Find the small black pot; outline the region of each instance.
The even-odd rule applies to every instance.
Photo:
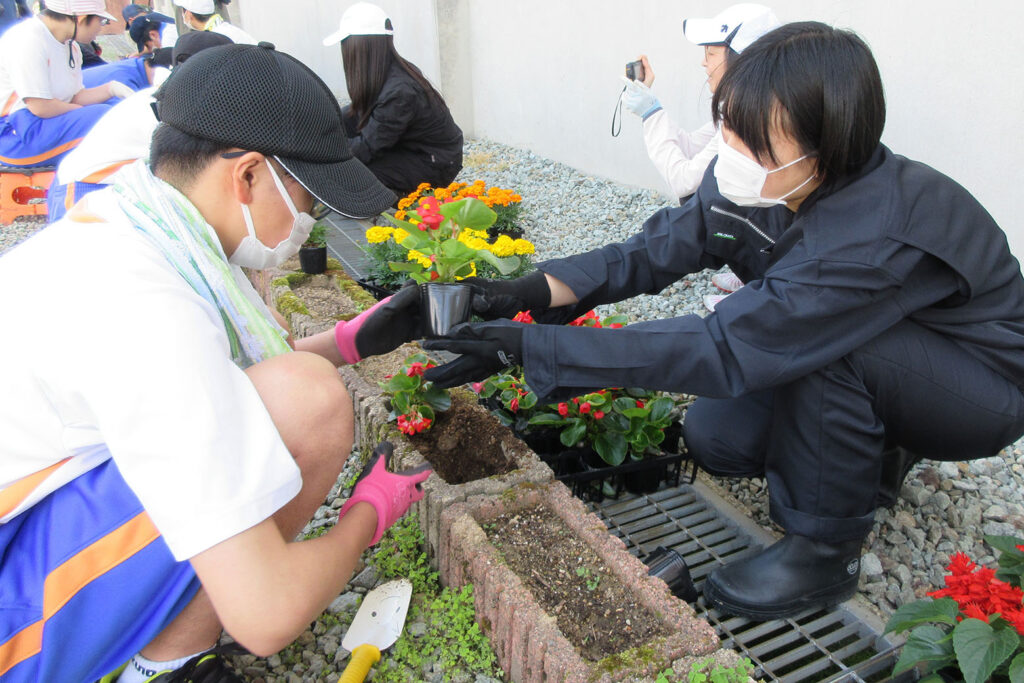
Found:
[[[532,429],[528,432],[515,431],[515,435],[522,440],[536,453],[540,455],[547,454],[554,454],[565,450],[565,446],[561,443],[560,436],[560,430],[556,428],[550,428],[541,427]]]
[[[436,338],[446,336],[452,327],[470,319],[471,311],[472,290],[468,284],[445,282],[447,283],[420,283],[421,308],[424,318],[424,333],[427,338]]]
[[[318,247],[304,247],[299,248],[299,261],[302,272],[309,274],[321,274],[325,272],[327,263],[327,250],[326,246]]]
[[[644,561],[649,568],[649,575],[662,579],[669,587],[673,594],[687,602],[694,602],[698,599],[699,595],[694,585],[686,562],[675,550],[659,546]]]
[[[662,482],[665,478],[667,469],[666,465],[656,463],[652,458],[645,468],[623,474],[624,485],[627,491],[636,494],[641,494],[652,493],[658,490]]]

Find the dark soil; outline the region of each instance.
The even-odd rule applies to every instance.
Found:
[[[438,475],[449,484],[458,484],[510,472],[516,465],[505,454],[501,446],[502,440],[510,437],[510,431],[479,406],[474,399],[457,392],[453,392],[451,409],[439,414],[429,431],[410,437],[410,442],[430,463]]]
[[[634,595],[605,565],[602,559],[571,531],[556,515],[542,505],[503,515],[482,526],[489,539],[503,555],[506,562],[529,588],[547,613],[556,617],[559,628],[585,659],[593,662],[643,644],[668,633],[649,610],[634,599]]]

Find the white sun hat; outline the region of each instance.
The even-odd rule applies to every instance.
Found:
[[[73,16],[97,15],[105,19],[113,21],[117,21],[117,19],[106,11],[106,6],[104,0],[48,0],[46,3],[46,8],[59,14]]]
[[[338,43],[350,36],[365,35],[393,35],[393,27],[390,19],[383,9],[375,5],[365,2],[357,2],[349,7],[344,13],[341,18],[338,30],[323,39],[323,46],[329,46]]]
[[[763,35],[781,25],[779,21],[771,9],[763,5],[752,3],[741,3],[727,8],[713,18],[696,18],[684,20],[683,31],[686,38],[697,45],[726,45],[739,53]]]
[[[214,14],[216,11],[214,0],[174,0],[174,4],[195,14],[207,15],[208,14]]]

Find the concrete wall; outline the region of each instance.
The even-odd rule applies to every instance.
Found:
[[[646,52],[657,74],[654,90],[679,125],[692,128],[709,120],[710,97],[699,62],[703,51],[681,38],[682,19],[687,16],[712,16],[730,3],[726,0],[518,0],[514,3],[491,0],[379,0],[395,21],[397,49],[420,67],[442,90],[465,133],[531,150],[589,173],[632,185],[666,189],[644,153],[638,118],[624,110],[621,136],[613,139],[608,132],[624,63]],[[855,30],[871,45],[881,70],[888,103],[888,119],[883,141],[897,152],[928,163],[961,183],[989,209],[1008,235],[1013,252],[1024,259],[1024,227],[1012,207],[1022,175],[1018,165],[1024,157],[1024,137],[1019,131],[1024,112],[1024,49],[1006,30],[1024,24],[1024,4],[1009,0],[971,3],[937,0],[928,3],[873,0],[777,0],[771,4],[782,21],[813,19]],[[338,47],[322,48],[320,38],[332,30],[349,1],[305,0],[291,5],[304,11],[288,13],[272,0],[237,0],[243,26],[257,37],[268,39],[307,62],[339,93],[345,94]]]

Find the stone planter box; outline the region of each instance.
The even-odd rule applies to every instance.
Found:
[[[402,362],[408,355],[421,350],[417,344],[410,343],[389,354],[366,360],[350,368],[343,367],[339,370],[355,405],[356,442],[363,452],[370,452],[377,443],[386,439],[395,444],[394,468],[400,470],[424,464],[425,459],[388,420],[389,413],[377,382],[386,375],[399,371]],[[442,511],[451,505],[476,495],[496,495],[517,484],[550,482],[553,478],[553,471],[508,430],[501,443],[501,449],[515,468],[510,472],[459,484],[449,484],[435,474],[421,485],[425,496],[411,508],[419,514],[420,523],[432,558],[436,558],[440,539],[440,521]],[[496,419],[480,406],[479,411],[490,419]]]
[[[439,569],[442,581],[452,587],[473,583],[477,621],[490,640],[501,665],[513,682],[566,681],[571,683],[620,681],[657,673],[681,657],[713,654],[718,648],[718,639],[709,623],[697,618],[690,606],[672,596],[664,582],[648,576],[646,566],[626,551],[623,542],[609,534],[601,521],[587,510],[559,481],[543,485],[522,485],[495,496],[476,496],[448,507],[441,515]],[[623,585],[635,589],[638,602],[656,615],[670,634],[594,663],[583,659],[557,627],[556,617],[547,615],[522,580],[504,563],[481,527],[503,514],[523,510],[540,504],[548,509],[593,550]]]

